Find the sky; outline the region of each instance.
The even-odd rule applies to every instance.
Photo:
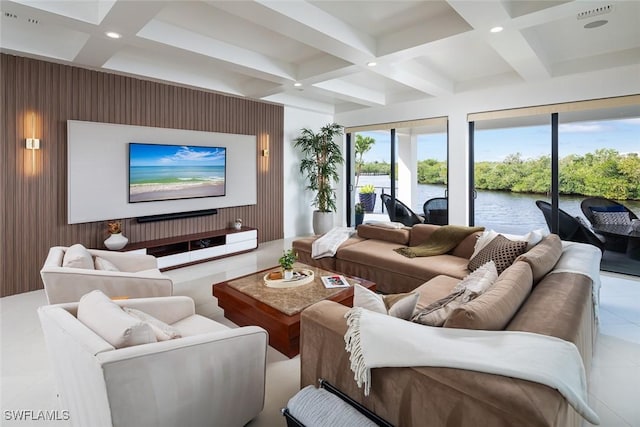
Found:
[[[225,161],[225,148],[211,147],[178,145],[148,144],[130,143],[130,166],[217,166],[224,165]]]
[[[559,131],[559,150],[560,158],[572,153],[581,155],[601,148],[612,148],[621,153],[640,152],[640,118],[634,119],[614,120],[560,124]],[[534,158],[550,153],[551,137],[550,126],[531,126],[477,131],[475,135],[475,161],[502,161],[509,154],[521,153],[523,159]],[[442,161],[446,160],[446,134],[418,135],[418,159],[434,158]],[[377,141],[371,150],[364,155],[365,162],[384,161],[389,162],[390,156],[389,131],[382,132],[362,132],[362,136],[371,136]]]

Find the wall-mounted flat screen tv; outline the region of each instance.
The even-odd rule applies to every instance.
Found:
[[[196,198],[225,196],[226,186],[226,147],[155,144],[131,142],[129,146],[129,203],[160,201]]]

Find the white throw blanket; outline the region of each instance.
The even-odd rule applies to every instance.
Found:
[[[355,230],[349,227],[335,227],[317,239],[312,244],[312,258],[315,259],[333,256],[341,244],[354,234]]]
[[[589,244],[562,241],[563,251],[561,256],[554,268],[549,274],[565,272],[579,274],[587,277],[592,280],[592,289],[594,314],[597,322],[599,318],[599,294],[601,285],[600,270],[600,265],[602,253],[597,247]]]
[[[365,395],[369,394],[371,382],[371,369],[383,367],[408,367],[423,366],[456,368],[502,375],[540,383],[558,390],[575,410],[592,424],[599,424],[599,417],[588,405],[586,376],[580,355],[574,344],[554,337],[531,333],[512,331],[489,331],[431,327],[410,322],[367,310],[356,306],[346,313],[348,329],[345,335],[346,349],[350,354],[351,367],[359,388],[364,384]]]

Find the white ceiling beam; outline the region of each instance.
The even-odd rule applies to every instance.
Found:
[[[329,14],[321,9],[305,1],[295,1],[289,2],[265,0],[256,0],[256,2],[292,20],[301,24],[308,29],[325,36],[327,44],[339,44],[349,48],[358,54],[363,54],[367,57],[375,56],[376,50],[376,43],[375,39],[367,34],[358,31],[349,25],[334,16]],[[301,34],[289,34],[290,36],[298,38]]]
[[[148,2],[143,9],[134,2],[127,2],[119,0],[114,5],[110,3],[105,15],[101,20],[100,25],[93,30],[90,38],[75,58],[75,62],[94,67],[100,67],[122,48],[122,44],[135,39],[137,33],[155,17],[166,5],[161,2]],[[115,40],[105,37],[105,31],[114,31],[122,35],[122,39]]]
[[[511,17],[502,2],[475,2],[464,0],[447,0],[451,7],[470,24],[474,27],[476,36],[484,38],[503,59],[524,79],[528,81],[537,80],[551,77],[545,59],[540,56],[536,50],[518,29],[506,25],[511,23]],[[493,34],[488,31],[494,26],[506,26],[503,32]]]
[[[355,64],[362,63],[372,60],[376,55],[376,41],[367,34],[358,31],[342,21],[311,4],[304,1],[238,1],[222,2],[210,1],[210,5],[233,14],[270,30],[299,41],[334,56]]]
[[[284,79],[292,81],[296,79],[296,73],[294,68],[291,64],[276,60],[247,49],[242,48],[166,23],[154,20],[147,25],[138,33],[139,37],[200,54],[252,71],[251,75],[258,75],[268,80],[280,82]]]
[[[454,82],[431,69],[414,61],[405,61],[405,62],[388,66],[382,65],[372,68],[373,71],[383,76],[429,95],[438,96],[449,95],[454,92]]]
[[[382,106],[386,104],[386,101],[384,93],[366,88],[341,80],[336,79],[316,83],[312,86],[335,94],[336,97],[363,105],[372,106]]]

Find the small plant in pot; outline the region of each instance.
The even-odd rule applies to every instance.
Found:
[[[364,218],[365,212],[364,205],[361,203],[356,203],[354,208],[355,212],[355,225],[356,227],[361,224],[362,224]]]
[[[375,188],[372,184],[368,184],[361,187],[359,193],[359,197],[360,201],[364,206],[365,212],[373,212],[375,207],[376,197]]]
[[[293,277],[293,266],[297,259],[297,253],[292,249],[288,249],[290,250],[285,251],[278,261],[283,271],[283,278],[286,280],[291,280]]]

